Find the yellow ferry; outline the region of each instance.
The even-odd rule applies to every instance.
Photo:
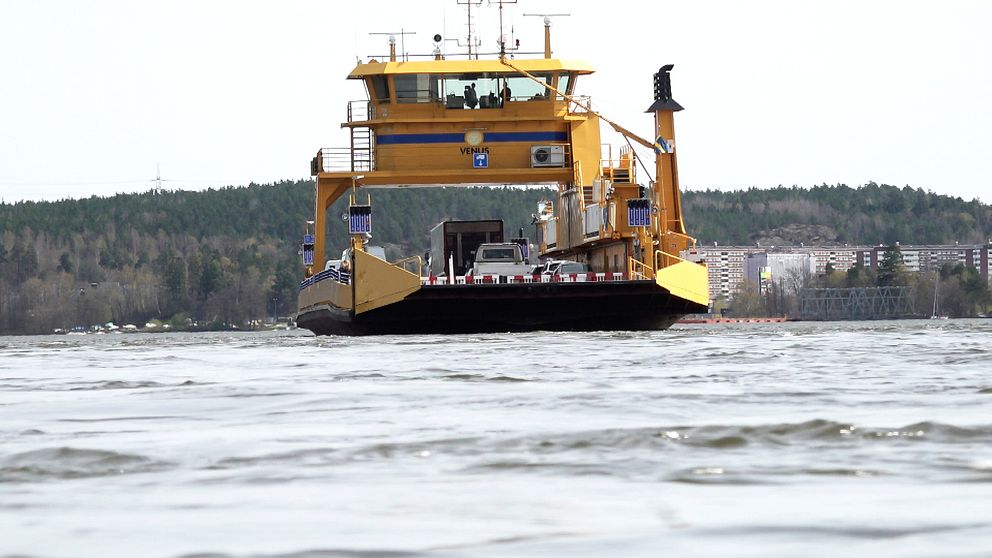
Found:
[[[500,51],[487,58],[469,48],[467,56],[442,55],[438,34],[433,55],[424,61],[396,55],[395,38],[390,36],[390,57],[359,62],[347,78],[364,82],[369,98],[348,104],[349,147],[320,149],[310,164],[315,181],[315,213],[303,242],[305,278],[300,286],[297,325],[319,334],[465,333],[544,330],[654,330],[667,328],[685,314],[706,312],[709,298],[706,268],[679,256],[696,241],[686,234],[681,211],[673,117],[682,107],[672,99],[669,64],[654,74],[654,99],[647,112],[655,114],[655,138],[642,138],[591,109],[589,98],[576,93],[578,82],[594,70],[583,62],[552,58],[549,17],[544,17],[545,41],[543,57],[526,59],[501,40]],[[507,239],[500,220],[440,223],[432,232],[431,253],[391,262],[371,244],[373,187],[429,186],[554,185],[558,198],[541,204],[535,218],[537,240]],[[328,257],[325,235],[330,205],[346,194],[349,200],[347,224],[351,238],[340,259]],[[618,150],[601,142],[601,121],[617,131],[626,143]],[[641,161],[631,142],[653,149],[654,161]]]

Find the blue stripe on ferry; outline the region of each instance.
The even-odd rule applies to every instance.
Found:
[[[438,134],[408,134],[376,135],[376,143],[379,145],[404,144],[433,143],[462,143],[465,141],[463,133],[442,133]]]
[[[453,143],[461,143],[465,142],[463,133],[439,133],[435,134],[402,134],[376,135],[376,144],[381,145],[412,144]],[[484,142],[533,142],[542,141],[565,142],[568,138],[567,133],[563,132],[497,132],[497,133],[484,133]]]
[[[513,142],[536,141],[551,141],[564,142],[568,140],[567,133],[563,132],[494,132],[484,134],[484,142]]]

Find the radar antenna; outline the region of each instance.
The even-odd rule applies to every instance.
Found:
[[[549,13],[547,14],[522,14],[526,17],[543,17],[543,20],[545,28],[545,59],[551,59],[551,41],[550,37],[551,17],[567,17],[571,14],[553,14]]]
[[[400,32],[377,32],[369,33],[369,35],[381,35],[389,36],[390,54],[390,61],[396,61],[395,46],[396,41],[395,36],[400,35],[401,44],[400,48],[402,57],[404,61],[408,61],[408,54],[405,48],[405,35],[415,35],[417,32],[408,32],[401,28]]]

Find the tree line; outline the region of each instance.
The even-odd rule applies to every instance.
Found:
[[[966,201],[958,197],[939,195],[921,188],[899,187],[871,182],[855,189],[846,185],[821,185],[810,188],[784,187],[730,191],[705,190],[684,192],[682,199],[688,230],[702,242],[741,245],[770,244],[797,245],[801,242],[808,244],[952,244],[956,243],[986,244],[992,236],[992,207],[977,200]]]
[[[110,322],[143,324],[154,319],[170,321],[175,327],[244,327],[268,316],[293,314],[302,268],[298,251],[307,220],[313,219],[313,181],[303,180],[194,191],[161,191],[50,202],[0,203],[0,333],[47,333],[54,329]],[[856,189],[844,185],[724,191],[686,191],[682,199],[688,231],[703,243],[750,244],[770,237],[784,242],[855,243],[984,243],[992,234],[992,206],[925,191],[870,183]],[[502,218],[511,237],[521,229],[533,239],[531,219],[538,201],[555,197],[549,188],[433,188],[372,190],[374,244],[384,245],[390,258],[422,253],[429,245],[429,228],[445,219]],[[347,245],[343,198],[330,209],[327,230],[329,256]]]
[[[739,285],[729,301],[718,301],[719,311],[725,308],[734,316],[762,317],[771,316],[799,316],[799,298],[804,288],[825,288],[848,289],[853,288],[899,286],[911,288],[913,314],[919,317],[928,317],[934,315],[952,317],[972,317],[988,314],[992,301],[992,291],[988,282],[976,268],[949,262],[935,272],[915,273],[907,269],[899,246],[892,244],[883,252],[877,269],[868,268],[860,264],[841,272],[828,265],[825,274],[817,276],[796,273],[773,281],[767,286],[765,295],[760,295],[758,285],[751,281],[746,281]]]
[[[196,191],[163,191],[51,202],[0,203],[0,333],[47,333],[54,329],[107,323],[143,325],[152,319],[168,321],[173,328],[219,328],[251,326],[268,316],[289,316],[296,310],[296,295],[303,272],[299,251],[307,220],[313,220],[313,181],[305,180]],[[390,259],[423,252],[429,246],[429,228],[444,219],[503,218],[509,235],[521,228],[532,230],[530,223],[538,201],[553,194],[548,189],[488,188],[426,188],[371,191],[374,214],[374,243],[385,246]],[[330,256],[347,246],[347,226],[340,217],[347,211],[345,198],[328,209],[327,243]]]

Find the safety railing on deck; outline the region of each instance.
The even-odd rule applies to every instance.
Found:
[[[584,184],[583,180],[583,176],[581,164],[581,160],[577,160],[573,162],[573,179],[576,184]]]
[[[627,146],[622,146],[620,150],[618,159],[613,157],[613,147],[609,144],[603,144],[601,147],[601,154],[600,165],[602,172],[604,178],[616,183],[635,183],[635,177],[637,156],[635,152]]]
[[[331,268],[320,272],[306,279],[300,283],[299,290],[301,291],[319,282],[326,280],[332,280],[344,284],[350,284],[351,276],[348,272],[335,268]]]
[[[356,100],[354,101],[349,101],[347,107],[347,122],[366,121],[375,120],[375,105],[369,100]]]
[[[415,255],[391,263],[395,266],[415,274],[418,276],[422,276],[423,266],[423,261],[421,257]],[[409,265],[415,263],[416,265],[412,267]]]
[[[619,282],[627,279],[624,273],[614,272],[607,273],[601,272],[588,272],[554,275],[514,275],[504,276],[491,274],[477,275],[454,276],[453,280],[447,276],[439,276],[421,277],[421,283],[425,286],[454,285],[460,286],[510,284],[559,283]]]
[[[639,280],[649,280],[654,278],[654,269],[650,266],[632,257],[628,258],[628,274],[632,279]]]
[[[569,103],[569,114],[588,114],[590,110],[586,110],[592,108],[591,97],[587,95],[573,95],[572,98],[580,102],[579,103],[573,102]],[[580,103],[585,106],[581,106]]]
[[[665,234],[667,236],[672,236],[686,241],[687,246],[692,247],[696,246],[696,239],[688,235],[673,231],[666,231]]]
[[[360,171],[369,171],[372,167],[372,162],[371,157],[353,157],[353,150],[347,147],[339,148],[324,147],[320,149],[317,155],[313,160],[311,164],[311,174],[315,175],[320,172],[337,172]]]
[[[654,256],[655,269],[658,270],[668,267],[677,263],[688,261],[680,257],[670,254],[661,250],[656,250]]]

